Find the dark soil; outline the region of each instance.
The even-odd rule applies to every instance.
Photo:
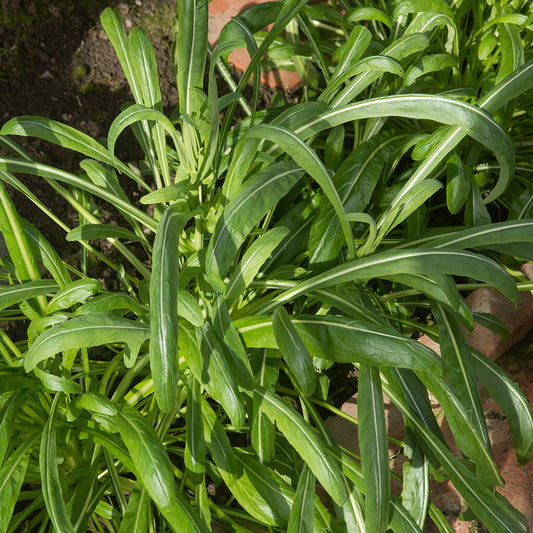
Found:
[[[136,26],[146,29],[152,41],[158,65],[161,91],[167,112],[177,104],[177,95],[170,61],[172,25],[176,10],[176,0],[132,0],[120,3],[115,0],[0,0],[0,125],[14,117],[22,115],[38,115],[63,122],[95,138],[105,137],[112,121],[120,113],[122,104],[133,99],[113,48],[100,23],[99,16],[106,7],[116,8],[128,30]],[[77,171],[80,157],[75,153],[36,139],[17,139],[31,156],[40,162],[71,171]],[[18,213],[35,225],[55,247],[74,254],[78,247],[74,245],[68,250],[63,231],[18,193],[12,193]],[[25,177],[24,181],[57,216],[73,228],[76,224],[72,210],[53,190],[38,177]],[[124,160],[135,159],[138,153],[125,134],[118,140],[117,155]]]

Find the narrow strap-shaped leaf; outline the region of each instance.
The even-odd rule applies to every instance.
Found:
[[[250,138],[258,138],[268,140],[280,146],[296,163],[313,177],[320,186],[333,207],[341,225],[350,255],[354,258],[355,252],[351,229],[346,218],[343,206],[337,191],[333,185],[328,172],[314,150],[307,145],[292,131],[282,126],[270,124],[261,124],[252,128],[246,132],[246,136]]]
[[[189,160],[184,155],[184,149],[182,140],[172,123],[161,111],[138,104],[132,104],[122,111],[115,119],[110,127],[108,137],[108,146],[109,152],[114,161],[116,160],[114,156],[114,150],[117,139],[124,129],[139,122],[146,121],[152,121],[161,127],[161,133],[162,139],[158,139],[158,143],[164,143],[163,131],[169,134],[173,141],[182,163],[187,165],[187,169],[191,167]],[[166,185],[171,185],[167,182]]]
[[[401,498],[402,504],[411,514],[413,518],[419,525],[421,529],[423,529],[429,504],[429,495],[430,491],[429,476],[429,462],[419,445],[416,442],[413,447],[414,449],[410,458],[403,466],[403,481]]]
[[[206,258],[206,271],[212,285],[220,292],[224,292],[225,286],[222,281],[222,277],[226,274],[239,248],[250,231],[266,214],[297,182],[304,173],[293,163],[284,162],[270,165],[263,171],[246,182],[243,188],[233,201],[228,204],[218,221],[208,246]]]
[[[305,138],[326,128],[330,128],[349,121],[370,118],[393,116],[400,116],[408,118],[433,120],[440,123],[458,126],[475,140],[494,152],[500,164],[500,179],[493,191],[493,195],[505,190],[514,170],[514,148],[508,136],[496,122],[482,109],[458,100],[442,96],[410,94],[412,95],[398,95],[376,98],[352,104],[326,112],[315,119],[300,127],[296,132],[299,137]]]
[[[255,392],[262,400],[262,407],[264,411],[271,420],[275,421],[278,427],[288,441],[295,449],[307,464],[320,483],[337,504],[342,506],[347,497],[346,489],[343,481],[343,477],[338,460],[328,449],[326,445],[313,431],[311,427],[296,410],[292,408],[275,394],[257,388]]]
[[[338,362],[359,362],[370,365],[395,366],[430,371],[440,375],[442,371],[442,363],[434,352],[417,342],[406,337],[390,326],[380,325],[371,322],[351,320],[344,317],[328,316],[302,315],[294,317],[292,322],[311,356]],[[254,316],[237,320],[236,324],[248,347],[266,348],[278,348],[272,325],[272,318],[265,316]]]
[[[473,276],[496,287],[514,302],[517,297],[517,290],[512,277],[493,261],[483,256],[464,251],[417,248],[416,251],[394,252],[386,252],[340,265],[298,284],[293,288],[276,297],[274,302],[267,310],[292,300],[297,296],[320,288],[332,286],[350,281],[364,280],[394,274],[415,273],[460,275],[469,277]]]
[[[372,38],[371,32],[364,25],[355,25],[351,31],[347,41],[343,48],[342,57],[336,66],[332,74],[324,93],[327,92],[334,82],[358,60],[363,54],[370,43]],[[319,98],[321,100],[326,100],[325,94],[321,94]]]
[[[289,229],[282,226],[268,231],[257,239],[246,251],[239,264],[235,269],[226,288],[225,295],[226,302],[229,307],[242,295],[258,273],[266,260],[267,260],[273,251],[289,233]]]
[[[139,28],[133,28],[129,35],[129,43],[130,55],[133,61],[134,71],[139,81],[143,97],[144,104],[148,107],[163,111],[163,107],[158,77],[155,55],[150,39],[145,31]],[[159,123],[155,123],[151,129],[152,137],[160,168],[162,172],[165,185],[170,185],[170,178],[164,129]]]
[[[232,317],[222,295],[218,295],[212,314],[212,324],[220,339],[224,342],[228,356],[228,361],[234,375],[238,376],[237,380],[240,387],[247,390],[253,390],[253,375],[249,359],[244,345],[233,322]]]
[[[145,488],[138,482],[137,482],[131,492],[123,519],[122,519],[118,533],[148,533],[149,523],[151,515],[148,494]]]
[[[178,493],[170,459],[154,430],[147,423],[144,417],[134,409],[126,405],[122,409],[113,419],[130,454],[135,469],[135,473],[162,514],[175,531],[198,532],[207,533],[208,529],[184,496]]]
[[[13,305],[27,300],[36,297],[56,292],[60,288],[54,280],[38,280],[0,288],[0,311]]]
[[[7,531],[15,508],[28,466],[30,454],[28,452],[21,456],[10,456],[0,470],[0,531],[4,532]]]
[[[279,307],[274,313],[272,319],[272,324],[275,338],[282,355],[302,392],[306,396],[311,395],[314,391],[316,384],[316,377],[312,359],[308,352],[295,327],[291,321],[287,312],[283,307]]]
[[[261,406],[261,398],[254,395],[253,400],[253,414],[251,431],[250,436],[252,445],[260,462],[264,463],[268,463],[273,460],[275,453],[276,431],[274,423],[263,413]],[[254,372],[255,381],[259,386],[268,390],[273,391],[279,375],[280,358],[277,352],[265,348],[252,351],[252,365]]]
[[[229,440],[228,436],[221,423],[206,400],[202,398],[202,411],[205,442],[218,470],[229,487],[242,475],[242,465],[238,463],[235,457],[234,450]]]
[[[474,428],[484,440],[487,449],[491,449],[490,441],[486,424],[470,348],[469,347],[456,319],[440,306],[436,304],[433,311],[439,330],[439,342],[441,350],[441,355],[445,368],[446,383],[462,404]]]
[[[35,255],[33,255],[23,228],[22,222],[8,193],[4,185],[0,181],[0,231],[20,281],[35,281],[41,278],[36,261]],[[46,305],[46,300],[43,296],[39,296],[33,303],[34,309],[42,315]]]
[[[58,291],[48,304],[47,311],[48,314],[52,314],[56,311],[70,308],[72,305],[83,302],[92,296],[98,293],[102,288],[101,284],[98,280],[90,278],[82,279],[72,282]]]
[[[114,48],[126,78],[133,94],[135,100],[138,104],[142,102],[142,92],[136,81],[134,73],[134,68],[129,50],[128,39],[124,27],[115,11],[111,8],[106,8],[102,13],[100,19],[103,27]]]
[[[138,241],[139,237],[134,233],[122,227],[110,224],[85,224],[75,228],[68,233],[66,237],[66,241],[79,241],[83,240],[87,241],[96,239],[113,238],[121,238],[131,240]]]
[[[404,35],[398,39],[394,40],[392,44],[384,49],[380,54],[392,58],[398,61],[405,60],[406,57],[412,56],[427,49],[429,45],[429,38],[423,33],[408,35]],[[378,79],[381,74],[374,72],[368,72],[360,75],[347,84],[346,88],[341,91],[335,98],[332,103],[332,107],[337,108],[341,107],[352,101],[365,89]]]
[[[490,529],[504,533],[526,533],[528,529],[525,517],[515,509],[503,497],[497,496],[476,478],[472,472],[455,457],[436,435],[427,429],[409,407],[388,385],[384,384],[383,388],[385,393],[402,412],[405,419],[410,423],[426,453],[429,448],[438,458],[446,473],[455,487],[459,491],[478,518]]]
[[[291,512],[287,528],[287,533],[314,533],[314,517],[315,495],[315,477],[309,468],[307,464],[305,464],[300,475],[296,492],[295,500]]]
[[[179,270],[179,237],[190,215],[182,213],[180,204],[175,204],[166,211],[159,223],[154,243],[152,270],[150,281],[150,365],[154,381],[154,393],[159,406],[164,412],[172,412],[177,404],[178,350],[178,308]]]
[[[186,424],[186,435],[185,464],[194,481],[201,478],[205,472],[206,450],[206,446],[204,436],[204,430],[202,417],[201,396],[201,388],[199,382],[192,376],[190,377],[187,401]]]
[[[448,275],[441,275],[435,274],[428,276],[422,274],[401,274],[386,277],[391,281],[400,283],[416,289],[430,298],[434,301],[438,302],[454,313],[458,313],[462,320],[469,328],[473,327],[474,321],[472,312],[460,294],[452,277]]]
[[[179,22],[177,39],[177,82],[181,113],[191,114],[200,110],[193,108],[193,100],[190,95],[193,88],[202,88],[207,52],[208,4],[207,0],[185,0],[178,3],[178,22]]]
[[[59,401],[62,396],[61,392],[55,396],[51,406],[49,418],[43,429],[40,448],[39,461],[43,497],[49,517],[55,529],[62,532],[69,533],[76,533],[70,521],[65,503],[63,499],[61,484],[59,477],[58,466],[56,423],[56,419]]]
[[[12,436],[14,420],[22,403],[24,400],[25,394],[24,389],[13,392],[8,398],[4,397],[4,401],[0,409],[0,465],[2,465]]]
[[[399,139],[379,135],[361,144],[349,154],[339,167],[332,180],[338,192],[346,213],[360,213],[364,212],[386,165]],[[324,200],[321,203],[318,215],[313,223],[309,241],[310,261],[318,263],[328,261],[337,257],[342,247],[343,240],[339,221],[331,205]]]
[[[105,147],[91,137],[72,127],[50,119],[34,116],[21,116],[10,120],[5,124],[0,131],[3,134],[28,136],[40,138],[58,145],[78,152],[84,155],[115,167],[121,172],[131,177],[133,173],[127,166],[122,163],[115,160]]]
[[[475,463],[477,476],[488,486],[504,485],[492,455],[491,450],[487,445],[481,433],[477,430],[476,425],[472,424],[471,419],[461,400],[451,387],[444,382],[431,376],[422,376],[421,378],[439,403],[443,410],[458,447],[465,456]]]
[[[379,371],[377,367],[373,367],[366,365],[360,365],[359,372],[357,404],[358,408],[358,439],[361,452],[361,462],[364,476],[365,496],[365,525],[368,531],[383,533],[388,529],[389,520],[390,476],[388,446],[383,398]]]
[[[494,112],[511,100],[521,95],[533,86],[533,61],[531,61],[507,77],[479,102],[479,107],[490,113]],[[425,178],[439,163],[447,153],[451,152],[468,133],[461,126],[451,129],[446,140],[434,148],[404,186],[391,206],[391,208],[405,196],[409,194],[411,188],[420,180]],[[485,204],[494,200],[504,192],[506,185],[500,181],[483,201]]]
[[[30,162],[9,158],[0,158],[0,170],[16,173],[25,173],[63,182],[85,191],[93,195],[104,199],[125,213],[133,217],[146,227],[155,231],[156,224],[152,218],[126,201],[104,189],[95,185],[91,182],[67,172],[42,164],[31,161]]]
[[[62,351],[74,348],[84,348],[118,342],[128,343],[132,346],[139,346],[150,336],[149,328],[142,323],[118,317],[110,313],[98,313],[90,315],[75,317],[50,328],[40,335],[25,354],[25,370],[29,373],[38,363],[51,357]]]
[[[509,421],[513,439],[513,443],[519,463],[524,464],[533,457],[533,415],[527,399],[522,391],[501,368],[477,351],[472,350],[473,358],[476,374],[489,393],[493,397],[500,408]]]
[[[195,358],[188,361],[195,376],[216,400],[224,407],[234,426],[238,428],[243,425],[245,418],[244,403],[238,388],[239,381],[232,371],[231,364],[224,348],[210,324],[206,322],[202,327],[196,330],[202,360]]]

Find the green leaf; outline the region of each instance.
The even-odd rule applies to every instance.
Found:
[[[57,292],[55,296],[49,301],[47,309],[47,314],[51,314],[60,310],[67,309],[76,304],[83,302],[100,291],[102,287],[99,281],[95,279],[88,278],[86,279],[82,279],[72,282]]]
[[[498,124],[482,109],[458,100],[443,96],[410,94],[379,97],[351,104],[322,113],[317,117],[298,128],[295,132],[299,137],[304,139],[323,130],[346,122],[368,118],[399,116],[407,118],[425,120],[432,120],[440,123],[459,126],[475,140],[485,146],[494,153],[500,164],[500,179],[491,194],[495,197],[505,190],[514,171],[514,148],[508,136]]]
[[[0,471],[0,531],[3,533],[7,531],[16,505],[29,462],[30,455],[29,451],[21,456],[15,453],[7,459]]]
[[[493,223],[452,232],[447,235],[437,236],[432,238],[424,243],[424,246],[429,246],[440,249],[451,248],[457,249],[472,248],[489,248],[493,245],[504,244],[510,244],[516,242],[527,242],[533,239],[533,219],[524,219]]]
[[[192,476],[193,480],[198,482],[202,477],[205,472],[206,454],[206,445],[204,435],[204,427],[202,417],[201,394],[201,387],[199,382],[192,376],[189,381],[189,385],[187,399],[186,424],[186,435],[185,464],[190,476]]]
[[[427,429],[404,401],[389,387],[385,384],[383,388],[385,393],[402,412],[405,420],[410,424],[424,448],[425,453],[431,452],[436,455],[455,488],[459,491],[472,510],[488,529],[504,533],[512,533],[527,532],[527,521],[509,502],[499,495],[496,495],[475,477],[470,470],[457,459],[434,433]]]
[[[152,258],[152,271],[150,281],[150,365],[154,382],[154,391],[157,403],[162,411],[169,413],[177,407],[177,384],[179,367],[177,354],[178,344],[178,299],[179,277],[179,237],[190,215],[180,212],[181,204],[175,204],[167,210],[159,223],[154,243]]]
[[[303,173],[295,164],[288,162],[284,162],[268,166],[266,169],[247,181],[238,195],[227,205],[218,221],[208,246],[206,260],[206,270],[210,283],[220,292],[224,292],[225,288],[221,278],[226,274],[239,248],[252,229],[298,181]]]
[[[403,465],[403,482],[401,498],[402,504],[411,514],[421,529],[423,529],[428,509],[429,503],[430,484],[429,479],[429,463],[428,459],[424,454],[421,448],[415,441],[414,448],[408,461]]]
[[[117,533],[149,533],[149,521],[151,516],[151,512],[149,503],[148,494],[145,488],[138,482],[137,482],[128,500],[126,511],[120,524],[120,528]]]
[[[227,485],[230,485],[242,475],[242,465],[238,463],[235,457],[234,450],[229,440],[228,436],[221,423],[206,400],[202,398],[202,411],[205,442],[215,463],[218,471],[222,476]]]
[[[253,244],[248,248],[231,276],[224,295],[228,308],[242,295],[258,273],[265,262],[280,243],[289,233],[289,229],[285,227],[281,226],[268,231],[255,240]]]
[[[521,39],[520,30],[515,26],[505,22],[497,25],[500,42],[500,48],[501,58],[499,64],[498,74],[496,78],[496,83],[498,83],[518,68],[524,63],[524,46]]]
[[[239,503],[253,516],[270,525],[284,526],[288,522],[291,509],[294,504],[294,492],[281,475],[274,470],[256,460],[251,454],[237,448],[235,452],[236,459],[242,467],[242,475],[233,482],[229,483],[229,487]]]
[[[30,281],[35,281],[41,278],[37,265],[36,258],[32,253],[28,240],[23,229],[22,220],[19,216],[11,199],[4,185],[0,181],[0,231],[3,237],[5,247],[15,268],[17,276],[21,282]],[[46,299],[43,297],[39,297],[36,301],[31,304],[33,308],[27,307],[34,314],[45,315],[44,311],[46,307]]]
[[[316,386],[316,377],[312,359],[300,337],[287,312],[283,307],[279,307],[274,313],[272,319],[272,325],[277,344],[291,372],[302,392],[305,396],[309,396],[313,394]]]
[[[183,196],[187,195],[188,190],[185,184],[181,183],[177,183],[151,192],[143,196],[139,200],[141,204],[155,204],[165,202],[171,202],[177,200]]]
[[[108,7],[102,13],[100,17],[101,23],[107,35],[113,46],[136,102],[141,104],[142,100],[142,91],[138,85],[137,80],[134,74],[134,68],[128,43],[128,39],[123,25],[120,20],[117,14],[113,9]]]
[[[150,39],[145,31],[139,28],[133,28],[129,35],[129,42],[130,56],[132,60],[134,68],[134,74],[137,78],[138,84],[141,89],[144,104],[148,107],[156,109],[162,113],[163,107],[159,84],[155,54]],[[164,129],[158,121],[150,129],[153,141],[164,180],[165,185],[170,185],[170,178],[167,154],[167,148]]]
[[[107,416],[116,416],[118,413],[118,408],[114,403],[101,393],[93,392],[88,392],[82,394],[76,398],[75,402],[77,407],[85,409],[92,413],[95,413]]]
[[[131,456],[135,473],[163,516],[176,531],[197,532],[207,533],[208,529],[184,496],[178,493],[170,460],[162,444],[155,432],[147,423],[144,417],[134,409],[125,404],[117,415],[113,417],[122,438]]]
[[[249,138],[257,138],[270,141],[276,144],[284,151],[302,168],[313,177],[322,189],[333,207],[338,218],[351,256],[355,256],[355,252],[351,229],[346,218],[343,206],[337,191],[333,185],[328,172],[314,150],[306,144],[292,131],[282,126],[270,124],[263,124],[254,127],[248,130],[245,135]]]
[[[200,111],[194,107],[194,100],[191,94],[194,88],[202,88],[208,47],[208,0],[185,0],[178,3],[178,13],[179,29],[177,37],[177,59],[176,72],[178,92],[180,96],[180,112],[190,114]]]
[[[66,241],[87,241],[106,238],[121,238],[131,240],[138,241],[139,237],[134,233],[127,229],[119,226],[108,224],[85,224],[70,231],[66,236]]]
[[[26,372],[31,371],[38,363],[52,357],[60,352],[75,348],[84,348],[113,343],[127,343],[134,352],[149,336],[149,328],[144,324],[105,313],[97,313],[72,318],[47,330],[39,336],[26,353],[24,363]]]
[[[410,35],[405,35],[396,40],[382,51],[380,55],[392,58],[400,62],[411,55],[424,51],[429,45],[429,40],[427,36],[421,33]],[[374,72],[370,72],[362,74],[347,84],[346,88],[341,91],[335,98],[331,105],[335,108],[338,108],[353,101],[361,92],[379,78],[381,74]]]
[[[484,417],[482,405],[474,369],[471,352],[457,321],[453,316],[437,304],[432,310],[439,328],[439,340],[441,351],[441,355],[445,368],[446,383],[460,401],[463,406],[472,426],[483,437],[486,447],[490,450],[490,443]]]
[[[0,310],[2,310],[32,298],[56,292],[59,288],[56,282],[52,280],[38,280],[5,287],[0,287]]]
[[[51,521],[56,530],[67,533],[76,533],[69,519],[67,509],[63,497],[60,479],[59,480],[57,447],[56,440],[56,420],[58,405],[62,395],[60,392],[55,397],[52,403],[49,419],[45,425],[42,434],[39,458],[39,463],[41,478],[41,484],[44,501]]]
[[[21,116],[10,120],[0,129],[0,134],[9,135],[16,135],[32,137],[36,137],[80,153],[88,157],[115,167],[123,173],[131,177],[132,171],[125,165],[115,160],[105,147],[91,137],[69,126],[50,119],[34,116]]]
[[[463,407],[465,402],[462,397],[455,393],[453,388],[434,376],[420,376],[425,384],[437,400],[443,410],[458,447],[464,455],[474,462],[476,466],[476,476],[485,484],[490,487],[504,484],[503,480],[498,472],[498,468],[494,461],[491,448],[487,446],[482,434],[477,428],[477,424],[473,424],[467,408]]]
[[[384,406],[380,377],[378,368],[360,364],[359,371],[357,403],[358,407],[358,439],[360,448],[361,462],[364,477],[365,507],[365,526],[369,532],[383,533],[388,529],[389,519],[390,479],[389,459]]]
[[[502,369],[479,352],[472,350],[473,360],[476,374],[509,421],[515,449],[519,464],[526,464],[533,456],[533,416],[529,403],[521,389],[516,385]]]
[[[275,455],[276,432],[274,423],[264,414],[261,405],[261,399],[254,394],[253,401],[253,409],[252,426],[250,432],[250,437],[252,445],[260,462],[265,463],[269,463],[274,459]],[[280,358],[276,351],[265,349],[252,350],[252,367],[254,371],[255,382],[261,387],[272,392],[278,379],[280,363]]]
[[[35,227],[23,220],[22,225],[29,244],[37,261],[43,265],[60,287],[63,287],[72,281],[67,266],[67,265],[60,257],[58,253],[55,249]]]
[[[240,428],[244,424],[245,416],[244,402],[240,395],[238,385],[239,381],[232,370],[231,359],[224,346],[219,340],[213,328],[207,322],[201,327],[196,330],[198,343],[200,348],[201,360],[196,357],[187,360],[195,376],[215,399],[222,405],[236,428]]]
[[[161,111],[138,104],[132,104],[119,114],[114,120],[110,127],[108,135],[108,145],[109,153],[115,162],[114,150],[117,139],[124,129],[138,122],[147,121],[153,121],[171,136],[179,156],[183,156],[184,151],[183,147],[183,143],[172,123]],[[183,164],[187,163],[187,159],[180,157]],[[158,143],[164,143],[164,138],[160,140],[156,139]]]
[[[410,67],[406,73],[405,80],[405,85],[408,86],[414,83],[420,77],[433,72],[439,72],[447,68],[459,69],[456,61],[450,54],[432,54],[432,55],[422,57],[419,62]]]
[[[353,213],[364,212],[386,165],[397,143],[397,139],[378,135],[368,141],[361,144],[349,154],[339,167],[332,180],[334,185],[337,190],[346,213]],[[310,262],[315,263],[327,262],[337,257],[342,247],[343,241],[339,219],[335,216],[332,205],[322,200],[317,217],[313,223],[310,235],[309,244]]]
[[[110,293],[104,293],[94,297],[76,310],[75,315],[88,315],[98,313],[106,313],[110,311],[114,311],[121,310],[125,312],[130,311],[142,318],[146,318],[146,322],[148,322],[147,313],[147,309],[140,304],[138,300],[124,293],[114,292]]]
[[[370,31],[362,25],[355,25],[352,30],[345,45],[341,47],[340,51],[342,55],[332,74],[327,87],[324,92],[329,92],[331,87],[337,79],[357,61],[360,59],[371,41],[372,35]],[[320,100],[327,100],[324,93],[320,95]]]
[[[373,20],[377,21],[382,23],[390,29],[392,28],[392,22],[389,16],[385,12],[380,9],[372,7],[360,7],[349,10],[346,14],[344,18],[350,22],[355,22]]]
[[[137,220],[144,226],[151,230],[155,230],[156,224],[152,218],[126,201],[115,194],[86,180],[68,172],[57,169],[53,167],[31,161],[22,161],[15,159],[0,157],[0,170],[16,173],[24,173],[43,177],[49,179],[66,183],[74,187],[85,191],[92,195],[99,197],[107,201],[122,212]]]
[[[12,436],[13,428],[13,424],[17,414],[25,398],[25,394],[21,390],[13,392],[6,397],[2,397],[2,402],[0,410],[0,465],[2,465]]]
[[[391,327],[368,322],[351,320],[346,317],[302,315],[295,317],[292,321],[311,356],[338,362],[359,362],[371,365],[397,366],[429,371],[438,374],[442,374],[442,365],[435,353],[419,343],[404,336]],[[248,347],[260,347],[278,348],[273,332],[271,318],[262,316],[255,316],[237,320],[236,324]]]
[[[278,427],[288,441],[296,450],[327,492],[339,506],[343,504],[347,496],[339,461],[329,450],[325,443],[316,435],[309,424],[292,408],[275,394],[257,388],[255,392],[262,399],[261,406],[267,416],[276,423]]]
[[[178,295],[177,312],[179,316],[187,320],[196,327],[201,327],[205,320],[202,310],[196,298],[191,293],[184,289],[178,289]]]
[[[454,250],[419,248],[403,252],[394,251],[381,253],[374,256],[353,261],[340,265],[307,280],[299,283],[293,288],[284,292],[275,298],[273,303],[266,309],[289,302],[298,296],[318,289],[352,281],[360,281],[387,276],[393,274],[417,274],[423,271],[426,275],[443,274],[449,274],[469,277],[473,276],[492,285],[502,292],[510,299],[516,302],[517,292],[515,284],[512,277],[493,261],[483,256],[464,251]]]
[[[447,174],[446,195],[447,205],[450,213],[457,214],[466,202],[469,196],[471,188],[471,180],[470,173],[465,164],[457,154],[453,154],[449,159],[447,163]]]
[[[79,384],[69,379],[59,377],[45,372],[37,367],[33,369],[35,375],[41,382],[46,390],[54,392],[62,392],[76,394],[81,393],[81,388]]]
[[[315,477],[309,468],[307,464],[305,464],[300,475],[296,492],[295,500],[291,512],[286,533],[312,533],[315,531],[314,526],[315,492]]]

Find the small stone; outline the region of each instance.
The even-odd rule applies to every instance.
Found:
[[[131,30],[133,26],[133,24],[131,20],[129,19],[125,19],[124,24],[126,30]]]
[[[47,70],[40,76],[40,79],[46,80],[47,79],[54,79],[54,76],[49,72],[51,71]]]
[[[142,5],[142,1],[140,0],[135,0],[135,2],[134,2],[137,7],[141,7]]]
[[[61,117],[64,122],[69,122],[72,117],[72,115],[71,114],[63,113]]]

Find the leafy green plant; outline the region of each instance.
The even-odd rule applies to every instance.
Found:
[[[429,475],[451,479],[475,515],[493,532],[527,531],[523,517],[494,490],[502,481],[492,456],[477,385],[479,378],[510,420],[514,446],[521,464],[533,455],[533,416],[522,393],[497,366],[467,346],[460,325],[470,329],[476,320],[459,291],[480,285],[497,288],[515,302],[522,284],[504,257],[531,258],[533,221],[523,216],[493,221],[488,206],[508,202],[517,164],[513,139],[515,119],[522,141],[527,137],[521,122],[524,93],[533,86],[533,65],[526,56],[532,8],[519,2],[507,5],[415,0],[361,7],[346,1],[308,6],[306,1],[273,2],[247,9],[226,26],[215,51],[207,45],[207,1],[179,0],[173,57],[180,100],[175,120],[163,114],[154,55],[147,34],[135,28],[127,36],[115,12],[105,9],[101,21],[116,51],[135,100],[113,121],[105,145],[68,126],[38,117],[16,117],[2,126],[0,144],[13,155],[0,157],[0,180],[31,200],[65,230],[67,240],[81,242],[83,260],[77,268],[65,261],[38,230],[18,215],[3,184],[0,225],[10,256],[3,261],[10,284],[0,291],[3,320],[28,320],[27,337],[17,343],[1,333],[0,400],[0,531],[209,531],[215,522],[231,530],[421,532],[429,516],[441,531],[451,531],[441,511],[430,502]],[[328,368],[337,363],[352,363],[359,369],[358,424],[360,456],[342,449],[327,430],[319,407],[337,413],[328,400]],[[260,62],[268,50],[270,63],[286,66],[288,56],[306,84],[301,104],[258,109]],[[393,496],[382,392],[401,410],[405,423],[403,493]],[[10,136],[36,136],[82,154],[79,173],[68,172],[32,160]],[[81,225],[70,229],[17,178],[17,174],[40,176],[77,210]],[[114,153],[115,141],[129,127],[146,155],[140,164],[121,162]],[[94,257],[115,270],[121,290],[111,290],[87,275],[86,264]],[[228,76],[225,59],[237,47],[247,47],[252,61],[236,86]],[[431,409],[428,391],[440,402],[462,457],[453,456]],[[97,200],[110,203],[120,216],[120,226],[99,223]],[[417,331],[439,340],[442,358],[412,338]],[[130,180],[144,193],[137,204],[125,193],[123,180]],[[231,82],[227,94],[218,96],[215,69]],[[100,253],[96,241],[107,238],[115,254]],[[241,94],[254,75],[252,105]],[[274,24],[268,35],[260,32],[266,23]],[[236,121],[238,105],[247,117]],[[318,499],[317,482],[327,496]]]

